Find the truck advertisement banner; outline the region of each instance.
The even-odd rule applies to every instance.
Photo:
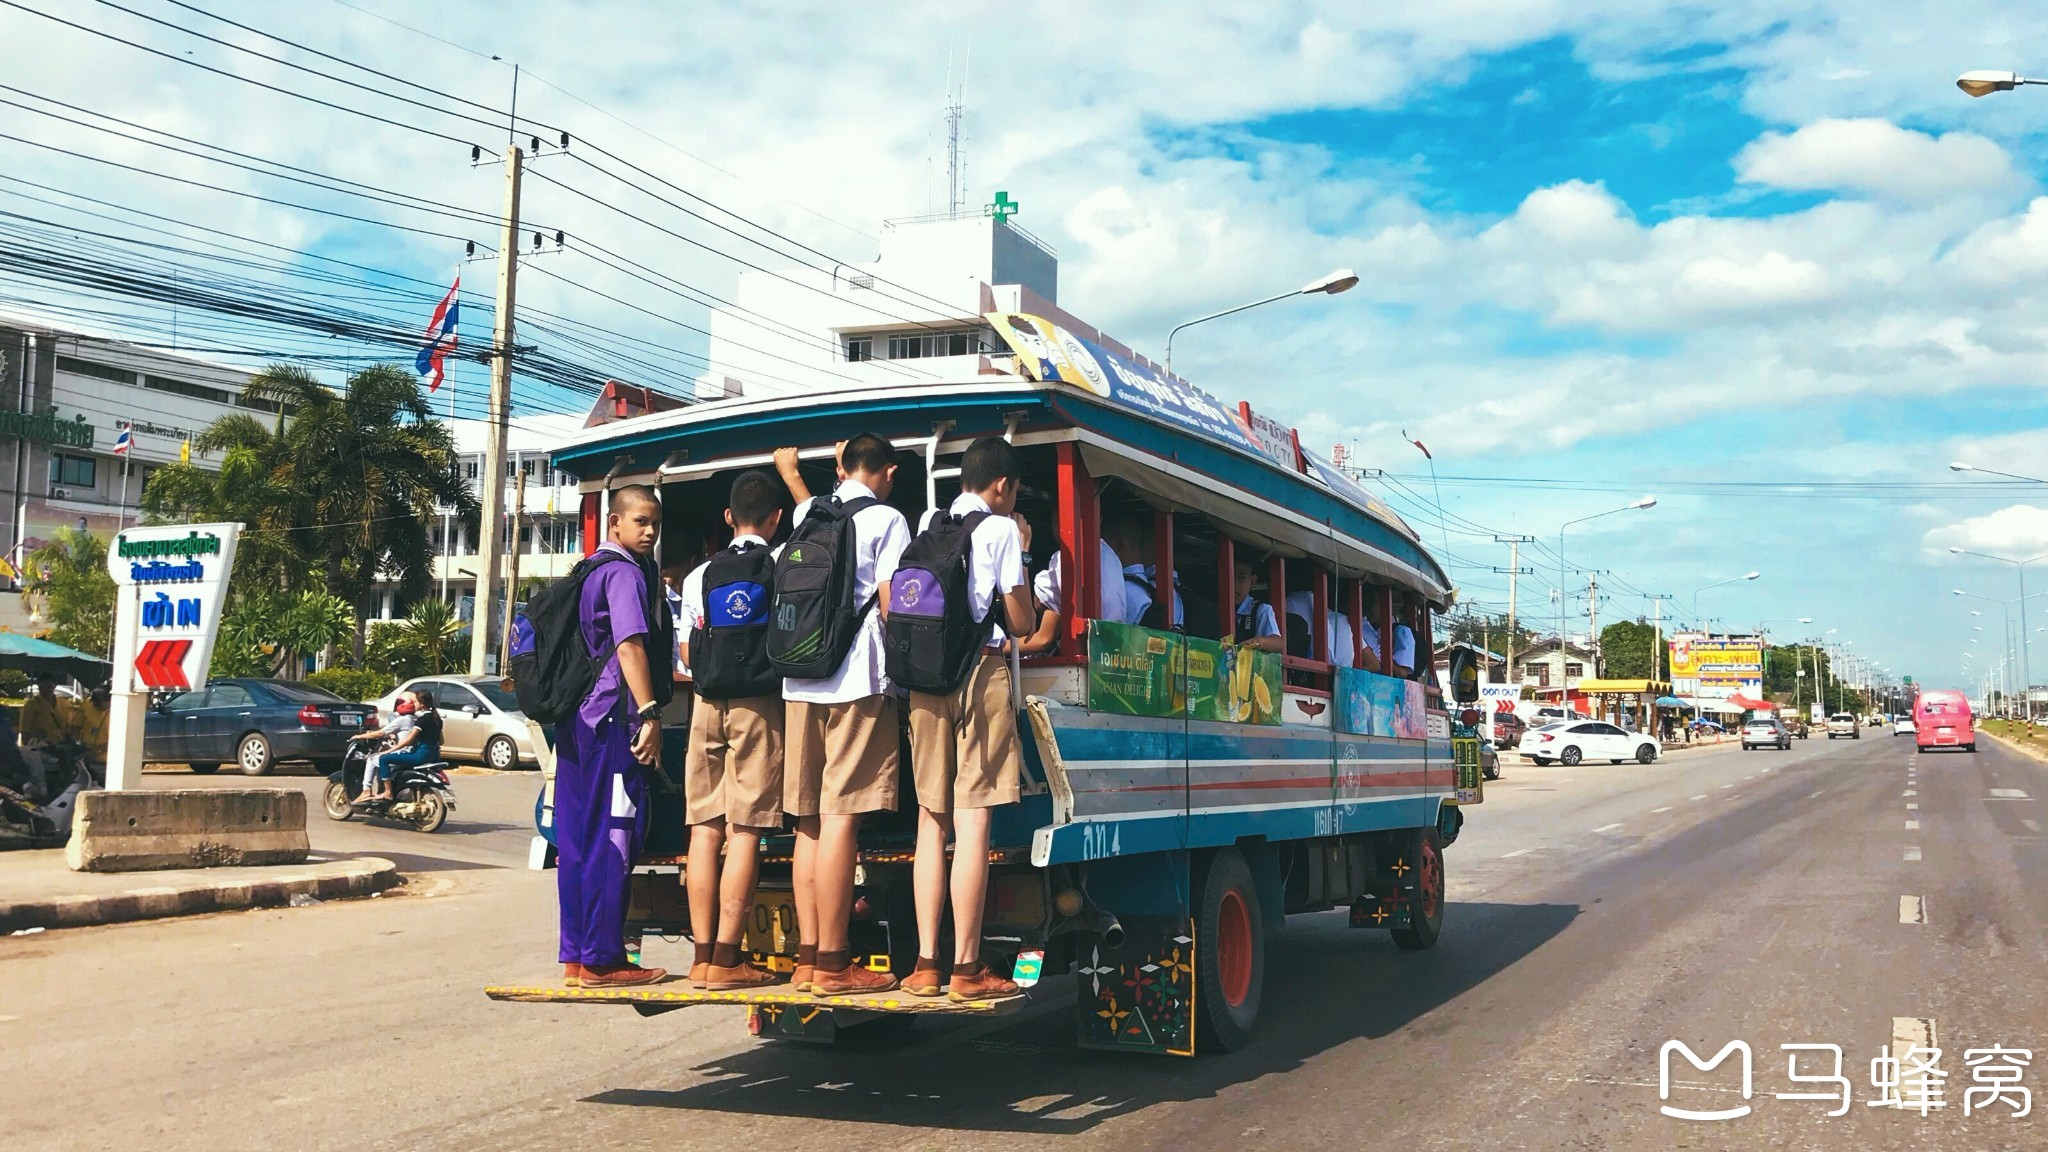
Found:
[[[1422,740],[1428,736],[1424,688],[1421,683],[1364,670],[1339,667],[1337,671],[1333,723],[1337,730],[1345,733]]]
[[[1263,724],[1278,724],[1278,705],[1281,699],[1281,663],[1278,655],[1121,623],[1090,621],[1087,697],[1090,710],[1130,715]]]
[[[1739,693],[1755,697],[1761,695],[1763,676],[1763,642],[1758,637],[1711,637],[1679,636],[1670,641],[1671,675],[1680,694],[1719,699],[1729,698]]]

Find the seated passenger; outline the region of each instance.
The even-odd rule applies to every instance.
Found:
[[[1262,600],[1255,599],[1253,595],[1257,580],[1257,566],[1249,557],[1236,557],[1233,564],[1233,591],[1237,599],[1233,640],[1237,644],[1277,653],[1283,651],[1284,641],[1277,618],[1270,604]]]
[[[1326,605],[1325,658],[1328,663],[1340,666],[1355,666],[1353,634],[1348,616],[1331,605]],[[1292,621],[1298,621],[1298,625],[1290,623],[1290,636],[1295,639],[1297,645],[1306,648],[1306,640],[1310,633],[1313,610],[1313,594],[1306,591],[1289,593],[1286,599],[1286,610]],[[1306,657],[1311,653],[1304,651],[1297,654]]]
[[[1416,636],[1412,622],[1418,618],[1421,606],[1418,599],[1411,593],[1403,592],[1398,599],[1395,620],[1392,661],[1394,675],[1404,678],[1413,678],[1417,663]]]

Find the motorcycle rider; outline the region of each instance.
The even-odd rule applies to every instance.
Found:
[[[389,747],[368,757],[365,780],[365,791],[357,803],[371,803],[393,799],[389,781],[391,767],[413,766],[438,758],[442,729],[441,721],[430,691],[418,690],[401,693],[395,706],[397,715],[389,726],[354,737],[357,741],[395,736]]]

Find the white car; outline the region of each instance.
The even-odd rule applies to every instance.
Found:
[[[1916,727],[1914,719],[1909,716],[1902,716],[1895,720],[1892,726],[1893,736],[1912,736],[1916,734]]]
[[[1660,745],[1655,737],[1601,721],[1583,720],[1544,725],[1525,734],[1519,749],[1522,755],[1542,766],[1554,761],[1569,766],[1588,760],[1605,759],[1616,765],[1631,759],[1643,764],[1652,763],[1659,755]]]
[[[480,762],[485,767],[500,770],[538,767],[539,761],[527,717],[518,707],[516,697],[494,676],[475,677],[454,674],[411,678],[374,702],[381,716],[392,717],[399,692],[423,689],[431,691],[443,723],[442,755],[448,759]]]

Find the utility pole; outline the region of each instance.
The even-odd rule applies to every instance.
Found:
[[[475,599],[472,615],[471,675],[484,675],[490,647],[489,627],[498,572],[499,535],[504,503],[504,470],[509,420],[517,262],[519,253],[520,195],[524,153],[513,143],[504,152],[506,184],[498,262],[491,375],[487,412],[489,426],[482,479],[479,552]]]
[[[520,519],[523,513],[526,476],[523,467],[514,466],[518,471],[507,544],[510,555],[506,591],[506,599],[500,643],[500,676],[508,671],[509,646],[511,637],[518,579],[520,551],[519,538]]]
[[[1653,682],[1661,680],[1661,668],[1663,657],[1663,646],[1661,627],[1661,606],[1664,601],[1672,598],[1671,594],[1648,594],[1645,596],[1653,602],[1653,625],[1654,635],[1653,639],[1651,679]]]
[[[1601,655],[1600,635],[1597,620],[1597,571],[1589,571],[1589,637],[1593,660],[1592,674],[1597,679],[1602,673],[1600,665]]]
[[[1517,604],[1518,576],[1524,572],[1519,563],[1519,547],[1524,543],[1534,543],[1535,537],[1526,535],[1495,535],[1495,543],[1507,543],[1511,549],[1511,560],[1506,572],[1510,576],[1507,627],[1507,639],[1504,648],[1507,682],[1511,684],[1518,684],[1515,663],[1515,643],[1517,632]]]

